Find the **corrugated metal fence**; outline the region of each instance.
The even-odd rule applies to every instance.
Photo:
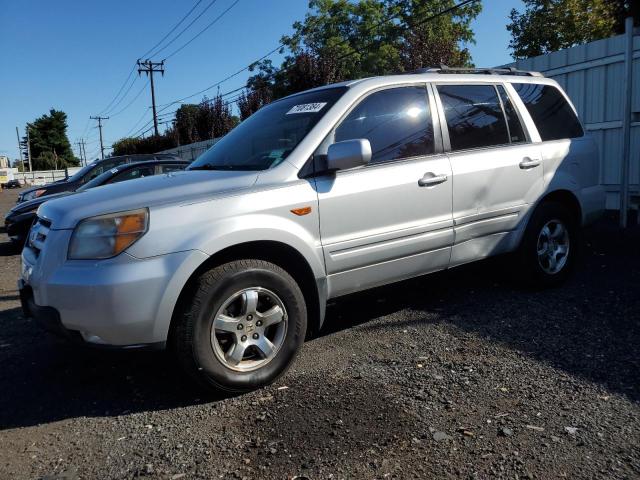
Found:
[[[518,61],[510,65],[523,70],[541,71],[545,76],[556,80],[566,91],[575,105],[581,119],[598,143],[600,152],[600,181],[607,191],[607,208],[618,209],[624,144],[623,125],[625,96],[625,35],[612,37],[544,55]],[[631,130],[630,148],[631,158],[629,173],[630,193],[638,195],[640,180],[640,36],[637,28],[633,38]]]
[[[208,149],[221,138],[217,138],[199,142],[198,142],[165,150],[157,153],[161,153],[172,154],[178,155],[181,159],[189,161],[193,161],[194,160]]]

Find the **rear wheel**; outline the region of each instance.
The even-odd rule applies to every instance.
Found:
[[[202,275],[198,280],[196,291],[181,317],[175,331],[175,349],[181,364],[200,383],[210,388],[231,392],[241,392],[251,390],[271,383],[286,371],[301,346],[305,336],[307,321],[306,307],[303,294],[295,281],[285,270],[274,264],[260,260],[238,260],[221,265]]]
[[[540,204],[533,214],[526,229],[520,251],[525,282],[533,286],[546,287],[554,286],[564,281],[573,269],[579,248],[579,226],[566,207],[560,203],[552,202]]]

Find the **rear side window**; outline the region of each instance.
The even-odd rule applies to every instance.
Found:
[[[335,142],[354,139],[367,139],[371,142],[372,152],[371,163],[385,162],[434,153],[434,134],[432,120],[427,95],[426,88],[416,86],[387,89],[371,94],[355,107],[337,128],[335,134]]]
[[[166,165],[161,165],[161,169],[162,173],[168,173],[170,172],[183,170],[185,169],[187,165],[183,164],[164,164]]]
[[[154,175],[155,166],[143,166],[145,167],[133,168],[125,171],[115,176],[109,183],[116,183]]]
[[[584,135],[583,130],[574,111],[559,90],[553,86],[525,83],[512,83],[513,87],[521,98],[533,120],[543,141],[580,137]]]
[[[507,125],[500,101],[494,85],[436,85],[443,106],[452,150],[459,150],[500,145],[510,143]]]
[[[516,111],[503,86],[499,84],[497,87],[504,110],[505,115],[506,117],[510,140],[513,143],[517,143],[524,142],[526,139],[522,125]]]

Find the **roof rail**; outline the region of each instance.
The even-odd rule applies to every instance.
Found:
[[[482,74],[505,75],[524,76],[543,77],[542,73],[536,72],[519,70],[513,67],[495,68],[479,68],[457,67],[451,67],[443,64],[438,67],[423,68],[406,72],[404,73],[429,73],[452,74]]]

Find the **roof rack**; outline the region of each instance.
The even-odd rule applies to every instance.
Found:
[[[421,73],[459,74],[481,74],[504,75],[543,77],[542,73],[520,70],[512,67],[498,68],[476,68],[452,67],[442,64],[438,67],[423,68],[407,72],[412,74]]]

